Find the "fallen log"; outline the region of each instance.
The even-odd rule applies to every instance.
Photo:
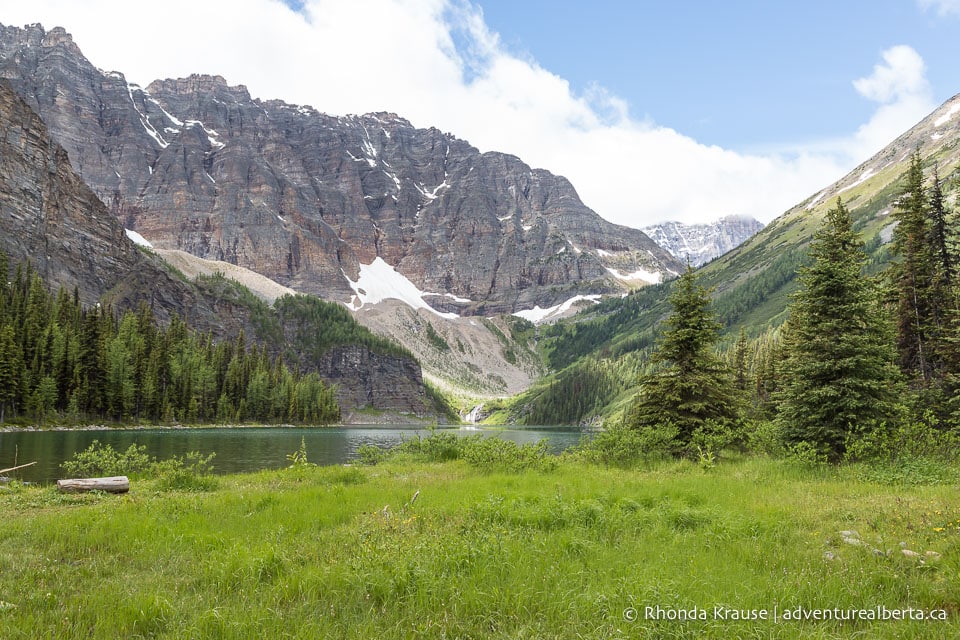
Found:
[[[84,492],[98,490],[116,494],[129,492],[129,481],[127,476],[115,476],[110,477],[79,479],[62,479],[57,481],[58,490],[65,493],[72,492]]]
[[[37,464],[38,461],[35,461],[28,463],[8,468],[4,469],[0,469],[0,474],[6,473],[12,471],[18,470],[24,468]]]

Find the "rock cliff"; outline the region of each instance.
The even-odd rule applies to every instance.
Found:
[[[75,169],[126,228],[136,230],[161,249],[176,249],[249,268],[296,290],[346,302],[353,298],[361,267],[381,258],[422,291],[439,294],[439,310],[468,314],[510,313],[535,307],[550,307],[577,295],[614,293],[662,279],[683,266],[640,231],[608,223],[584,205],[568,180],[501,153],[481,153],[464,141],[437,130],[417,128],[396,114],[382,113],[343,117],[328,116],[310,107],[253,99],[243,86],[232,86],[216,75],[157,81],[144,88],[129,84],[122,74],[94,68],[63,28],[23,27],[0,27],[0,71],[49,126],[51,134],[66,148]]]

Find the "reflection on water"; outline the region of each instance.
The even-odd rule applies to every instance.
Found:
[[[15,478],[35,482],[49,482],[62,477],[59,468],[61,463],[89,446],[95,439],[123,451],[132,444],[145,446],[149,455],[164,459],[196,451],[204,455],[216,453],[213,464],[217,473],[236,473],[283,467],[289,464],[286,456],[300,448],[301,438],[305,441],[308,458],[311,462],[323,465],[340,464],[355,459],[358,446],[366,444],[387,447],[395,445],[406,439],[429,436],[429,430],[403,426],[371,426],[342,428],[304,428],[282,427],[78,431],[0,432],[0,469],[35,461],[37,464],[14,473]],[[550,449],[558,453],[578,443],[582,434],[578,429],[567,427],[534,427],[488,428],[471,426],[449,430],[466,436],[480,434],[491,437],[500,437],[520,443],[534,443],[547,437]]]

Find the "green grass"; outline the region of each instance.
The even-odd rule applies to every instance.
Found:
[[[151,481],[135,482],[130,494],[61,496],[52,488],[0,487],[0,638],[732,638],[944,638],[960,634],[960,508],[955,469],[946,484],[882,484],[884,475],[864,473],[862,468],[812,469],[785,462],[754,458],[725,462],[707,471],[689,463],[667,463],[640,470],[606,469],[564,460],[551,472],[483,473],[459,461],[440,464],[390,463],[373,467],[301,467],[222,478],[216,492],[167,492]],[[759,610],[906,607],[948,610],[949,621],[821,622],[713,620],[714,605]],[[706,609],[708,621],[645,620],[646,606],[672,610]],[[856,529],[861,545],[844,543],[840,531]],[[907,557],[900,543],[912,550],[941,556]],[[630,607],[639,613],[635,622],[623,618]]]

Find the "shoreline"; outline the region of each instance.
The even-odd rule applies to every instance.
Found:
[[[51,426],[30,425],[26,426],[0,425],[0,433],[38,432],[49,431],[109,431],[132,430],[180,430],[205,429],[279,428],[329,428],[374,427],[404,429],[410,428],[427,429],[431,427],[442,428],[451,428],[461,426],[466,423],[439,423],[435,420],[423,419],[411,414],[389,411],[377,412],[354,411],[341,416],[340,422],[328,424],[299,425],[289,423],[271,424],[267,423],[249,424],[166,424],[162,425],[152,424],[124,424],[120,425],[96,424],[68,426],[61,425]]]
[[[48,427],[32,425],[22,427],[6,425],[0,428],[0,433],[41,432],[109,431],[174,430],[215,429],[264,428],[340,428],[345,426],[341,423],[329,425],[313,425],[308,427],[289,424],[229,424],[187,425],[178,424],[168,425],[148,425],[138,424],[111,426],[102,424],[90,425],[65,426],[61,425]]]
[[[432,427],[443,429],[460,428],[464,425],[419,423],[385,422],[347,423],[340,422],[326,425],[299,425],[286,423],[280,424],[211,424],[189,425],[176,424],[172,425],[88,425],[66,426],[61,425],[48,427],[32,425],[22,427],[8,425],[0,426],[0,433],[71,432],[93,431],[97,432],[118,431],[145,431],[149,430],[164,431],[177,431],[211,429],[345,429],[357,428],[404,429],[428,429]]]

